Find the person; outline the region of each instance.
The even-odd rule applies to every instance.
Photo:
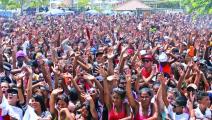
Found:
[[[187,99],[186,97],[181,95],[177,96],[175,100],[169,101],[168,102],[167,95],[167,94],[165,90],[166,84],[166,80],[167,80],[162,74],[160,77],[162,92],[162,99],[164,103],[166,108],[165,109],[167,116],[167,118],[172,119],[188,120],[189,120],[190,116],[189,114],[184,111],[185,106],[186,108],[187,103]]]
[[[153,94],[151,90],[150,89],[150,88],[145,87],[141,88],[139,92],[138,101],[136,101],[132,95],[131,86],[131,78],[132,80],[131,76],[130,71],[126,76],[127,82],[126,89],[127,97],[129,101],[129,103],[132,108],[134,115],[134,119],[137,120],[144,120],[146,119],[153,120],[157,119],[158,115],[158,109],[156,104],[155,103],[151,103],[151,99],[153,96]]]
[[[67,108],[68,106],[68,102],[69,102],[68,98],[65,94],[61,94],[63,91],[63,89],[59,88],[55,89],[54,89],[51,94],[50,97],[50,102],[49,100],[50,107],[50,111],[53,116],[53,118],[58,118],[58,115],[61,109],[63,108]],[[55,103],[57,107],[55,109]]]
[[[197,94],[198,107],[196,109],[192,110],[189,111],[195,112],[192,114],[195,115],[191,117],[194,117],[196,119],[205,119],[209,120],[212,119],[212,113],[209,107],[210,107],[210,100],[208,94],[208,93],[201,91]]]
[[[131,118],[130,114],[130,110],[128,104],[124,102],[125,96],[125,90],[122,90],[124,89],[118,87],[114,88],[112,88],[112,92],[111,92],[109,88],[108,81],[106,80],[103,81],[104,87],[104,101],[106,106],[108,110],[108,119],[111,120],[125,119],[129,119]],[[110,94],[110,93],[112,93],[112,97]]]
[[[178,13],[172,13],[168,14],[159,12],[147,15],[141,16],[118,14],[114,16],[101,14],[97,15],[89,15],[83,13],[48,16],[44,15],[25,15],[10,19],[0,17],[0,77],[2,94],[0,94],[0,116],[4,119],[9,116],[12,119],[30,120],[39,119],[56,119],[61,120],[68,119],[72,120],[79,119],[111,120],[116,119],[127,120],[138,119],[198,119],[198,117],[205,119],[211,119],[208,115],[211,105],[206,94],[199,95],[200,91],[206,92],[212,90],[211,73],[211,43],[212,39],[211,34],[210,16],[206,15],[202,16],[196,15],[194,22],[192,14]],[[20,108],[23,112],[23,116],[19,115],[18,110],[14,112],[13,107]]]
[[[51,113],[48,111],[47,110],[45,106],[44,100],[43,96],[35,94],[36,95],[33,95],[29,102],[30,106],[32,106],[33,109],[34,107],[35,112],[37,115],[38,116],[43,119],[51,120],[52,118]]]
[[[151,54],[147,54],[142,57],[143,66],[141,70],[142,78],[145,82],[150,82],[154,76],[155,72],[156,72],[156,68],[152,67],[153,65],[153,56]]]

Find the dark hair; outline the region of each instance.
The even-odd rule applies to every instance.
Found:
[[[44,97],[40,95],[36,94],[35,94],[31,97],[35,99],[35,101],[39,102],[41,107],[41,111],[44,112],[46,111],[46,105],[45,107]]]
[[[153,94],[150,88],[146,87],[144,87],[139,90],[139,94],[144,93],[142,92],[147,92],[148,95],[152,97],[153,95]]]
[[[77,101],[78,99],[78,94],[75,88],[71,88],[69,91],[69,100],[73,101]]]
[[[208,93],[203,91],[199,91],[197,95],[197,99],[198,101],[203,99],[203,98],[208,96]]]
[[[154,82],[153,85],[153,87],[160,87],[160,82]]]
[[[62,94],[58,96],[56,102],[56,103],[60,100],[61,100],[68,104],[69,102],[68,96],[66,94]]]
[[[113,93],[117,93],[121,98],[123,100],[124,99],[126,95],[126,91],[124,89],[117,87],[113,89]]]

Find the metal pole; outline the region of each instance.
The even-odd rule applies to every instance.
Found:
[[[50,0],[50,11],[52,8],[51,2],[53,1]]]

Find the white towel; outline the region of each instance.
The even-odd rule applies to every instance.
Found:
[[[39,118],[32,107],[28,105],[27,107],[27,111],[26,109],[23,119],[24,120],[38,120]]]

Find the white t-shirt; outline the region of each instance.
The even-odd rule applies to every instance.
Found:
[[[9,115],[9,116],[14,118],[18,120],[22,120],[23,114],[22,108],[21,110],[20,108],[13,106],[9,105],[9,104],[6,98],[4,97],[6,96],[3,96],[2,101],[0,105],[0,109],[2,109],[2,113],[1,116]]]
[[[188,113],[183,113],[179,115],[176,114],[173,110],[173,106],[169,104],[168,108],[165,107],[165,111],[168,115],[169,113],[169,117],[170,116],[172,120],[189,120],[190,117]]]
[[[205,116],[200,110],[198,106],[194,111],[195,111],[195,115],[196,119],[205,119],[203,120],[208,119],[212,119],[211,117],[212,115],[211,114],[211,110],[208,108],[206,109],[205,114]]]

